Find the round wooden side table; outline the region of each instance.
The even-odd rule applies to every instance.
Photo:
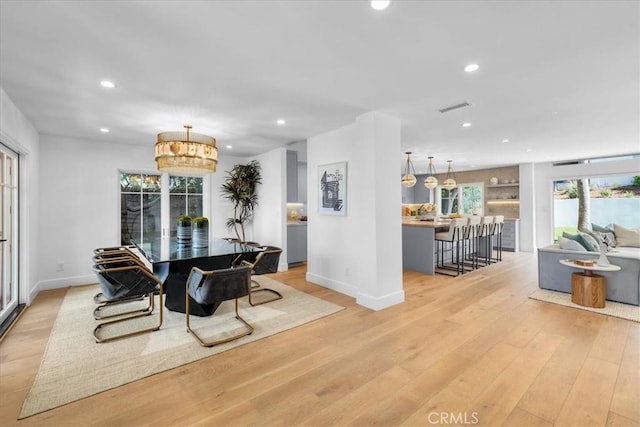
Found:
[[[559,260],[561,264],[569,267],[581,269],[584,272],[572,272],[572,302],[579,305],[596,308],[604,308],[606,296],[606,278],[600,275],[593,274],[594,271],[620,271],[621,267],[611,264],[606,266],[596,265],[589,266],[576,264],[573,260],[568,259],[564,260]]]

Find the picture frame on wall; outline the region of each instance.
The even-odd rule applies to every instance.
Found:
[[[319,214],[325,215],[346,216],[347,208],[347,162],[340,162],[328,164],[318,166],[318,204]]]

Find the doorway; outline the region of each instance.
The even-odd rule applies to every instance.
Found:
[[[18,171],[19,155],[0,143],[0,329],[6,325],[17,310],[19,298],[18,291]]]

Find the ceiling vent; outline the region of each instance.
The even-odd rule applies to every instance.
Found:
[[[439,112],[444,113],[457,109],[466,107],[470,106],[470,103],[466,102],[464,102],[459,104],[458,104],[443,108],[438,110]]]

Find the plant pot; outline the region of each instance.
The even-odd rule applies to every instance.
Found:
[[[191,223],[178,223],[177,226],[177,237],[178,241],[191,241],[192,239],[192,227]]]
[[[209,239],[208,224],[203,224],[192,228],[192,248],[201,248],[208,247],[209,243]]]

